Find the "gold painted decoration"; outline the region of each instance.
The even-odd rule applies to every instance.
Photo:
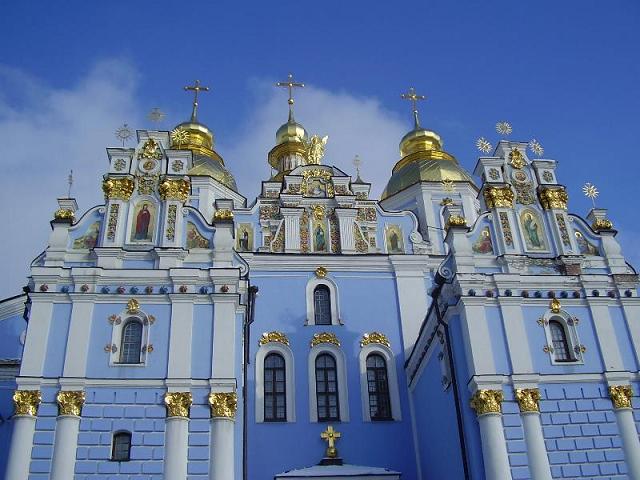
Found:
[[[609,219],[603,218],[599,218],[601,219],[596,219],[592,225],[592,229],[597,232],[603,230],[609,230],[613,229],[613,224]]]
[[[325,207],[322,205],[312,205],[311,208],[313,215],[314,219],[317,220],[322,220],[325,216]]]
[[[564,187],[556,187],[552,188],[544,188],[540,190],[539,194],[539,198],[542,205],[544,209],[561,209],[566,210],[568,202],[568,195]]]
[[[325,278],[328,272],[327,268],[326,268],[322,266],[318,266],[315,271],[315,275],[319,278]]]
[[[300,221],[300,249],[301,253],[309,253],[309,215],[305,208],[302,214]]]
[[[550,302],[549,307],[552,312],[556,314],[560,313],[562,308],[560,301],[556,298],[553,298]]]
[[[570,239],[566,223],[564,217],[561,213],[556,213],[556,219],[561,236],[562,241],[564,246],[569,247],[571,246]]]
[[[593,207],[595,208],[595,199],[599,196],[599,192],[596,186],[588,182],[581,188],[584,194],[584,195],[592,200]]]
[[[281,343],[288,346],[289,344],[289,339],[284,333],[276,331],[266,332],[262,334],[259,340],[259,345],[261,346],[273,342],[277,343]]]
[[[502,228],[503,233],[503,237],[507,246],[513,246],[513,236],[508,216],[506,212],[500,212],[499,214],[500,224]]]
[[[155,174],[153,175],[149,174],[145,174],[137,177],[138,194],[143,195],[151,195],[156,189],[159,177],[159,175]]]
[[[191,392],[169,392],[165,394],[164,402],[167,410],[167,417],[176,417],[189,418],[190,412],[190,408],[192,404],[192,396]]]
[[[319,165],[325,153],[326,146],[328,139],[328,135],[321,137],[318,135],[312,135],[309,141],[305,145],[306,154],[307,160],[306,165]]]
[[[544,149],[540,143],[535,139],[532,139],[529,143],[529,145],[528,145],[530,149],[536,156],[541,157],[544,153]]]
[[[211,409],[211,415],[215,418],[234,418],[237,410],[237,394],[234,392],[219,392],[209,394],[209,402]]]
[[[496,124],[496,130],[500,135],[507,136],[512,133],[513,129],[510,123],[505,121],[501,121]]]
[[[361,228],[356,222],[354,225],[354,230],[355,244],[356,252],[361,253],[367,253],[369,249],[369,244],[365,238],[364,234],[362,233]]]
[[[470,404],[471,408],[475,411],[477,416],[488,414],[501,414],[501,404],[504,398],[502,390],[483,390],[481,389],[476,392],[471,399]]]
[[[152,159],[159,160],[163,157],[162,153],[158,144],[155,140],[150,138],[144,144],[139,154],[139,158],[146,159]]]
[[[58,409],[59,415],[66,415],[79,416],[81,415],[81,411],[85,401],[85,391],[60,391],[57,395],[56,399],[58,404]]]
[[[479,151],[483,153],[488,153],[491,151],[492,147],[491,143],[486,139],[484,137],[480,137],[476,142],[476,146]]]
[[[107,240],[115,240],[115,234],[116,230],[119,211],[119,204],[111,204],[110,211],[108,219],[107,230]]]
[[[189,133],[185,128],[179,127],[171,131],[170,135],[171,141],[171,147],[177,147],[177,149],[181,149],[181,147],[189,141]]]
[[[135,298],[131,298],[127,303],[127,312],[130,313],[134,313],[140,310],[140,305],[139,303]]]
[[[340,253],[341,246],[340,241],[339,228],[337,216],[333,210],[329,216],[330,233],[331,253]]]
[[[619,385],[615,386],[610,386],[608,390],[609,390],[609,394],[615,409],[628,409],[632,408],[631,399],[633,395],[633,391],[631,385]]]
[[[106,199],[110,200],[113,199],[119,199],[127,201],[129,200],[134,190],[134,181],[129,178],[108,178],[103,181],[102,187]]]
[[[453,206],[454,204],[454,202],[452,198],[446,197],[442,199],[440,203],[440,206]]]
[[[54,219],[57,220],[69,221],[73,221],[74,217],[75,216],[73,211],[69,209],[59,208],[61,209],[56,210],[54,214]]]
[[[310,343],[311,347],[321,344],[331,344],[335,345],[339,347],[340,346],[340,342],[334,333],[327,332],[323,332],[319,333],[315,333]]]
[[[19,415],[36,416],[38,408],[41,402],[41,392],[37,390],[15,390],[13,397],[13,401],[15,409],[15,415]]]
[[[514,147],[509,154],[509,164],[516,169],[520,169],[524,167],[526,163],[522,154],[518,149]]]
[[[515,396],[519,406],[520,412],[524,413],[533,412],[539,412],[539,407],[540,393],[538,388],[532,388],[528,389],[515,389]]]
[[[500,187],[494,186],[496,187],[489,187],[484,190],[483,194],[487,208],[513,208],[514,204],[514,194],[508,185]]]
[[[446,178],[442,180],[441,184],[444,191],[450,193],[454,192],[455,188],[455,184],[454,184],[453,180],[449,179],[450,178]]]
[[[446,229],[449,229],[451,227],[466,227],[467,225],[466,219],[462,216],[458,215],[452,215],[447,219]]]
[[[284,251],[285,231],[284,220],[282,220],[277,231],[275,236],[270,246],[272,252],[276,253],[280,253]]]
[[[226,222],[233,221],[234,216],[232,211],[229,209],[218,209],[214,214],[213,218],[215,222]]]
[[[333,198],[335,194],[333,183],[331,180],[331,172],[320,168],[302,171],[303,180],[301,184],[301,192],[304,197],[326,197]]]
[[[177,216],[177,205],[173,204],[169,206],[167,216],[166,238],[172,242],[175,238],[175,232]]]
[[[336,458],[338,455],[338,451],[335,445],[336,441],[341,438],[341,433],[334,430],[333,426],[328,425],[325,431],[321,433],[320,437],[327,442],[328,446],[325,453],[326,458]]]
[[[188,199],[190,192],[190,184],[189,180],[183,179],[178,179],[174,180],[170,179],[164,179],[159,186],[159,191],[160,197],[164,200],[177,200],[184,202]]]
[[[380,344],[390,348],[391,346],[390,342],[385,334],[379,332],[375,332],[365,333],[360,342],[361,348],[367,345],[372,344]]]

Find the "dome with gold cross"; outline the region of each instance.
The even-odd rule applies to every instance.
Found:
[[[411,100],[413,104],[414,128],[403,137],[400,143],[400,159],[393,168],[392,174],[382,195],[382,199],[389,197],[417,183],[424,182],[439,182],[446,181],[475,183],[469,173],[464,170],[453,156],[443,150],[443,143],[441,137],[434,131],[425,129],[420,126],[416,104],[418,100],[425,100],[424,96],[416,94],[414,89],[410,88],[408,93],[402,95],[403,99]]]
[[[198,95],[199,91],[208,91],[209,87],[201,86],[197,79],[193,86],[184,87],[186,91],[194,91],[194,99],[191,120],[178,125],[171,133],[171,148],[176,149],[191,150],[193,154],[193,165],[188,174],[193,175],[209,176],[231,189],[237,192],[237,186],[234,177],[225,166],[223,158],[214,150],[214,134],[208,127],[197,120]]]

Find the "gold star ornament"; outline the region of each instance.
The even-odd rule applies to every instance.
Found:
[[[544,149],[540,143],[535,139],[532,139],[529,143],[529,147],[530,149],[536,156],[541,157],[544,153]]]
[[[485,138],[483,137],[479,137],[476,142],[476,146],[480,152],[484,153],[488,153],[491,151],[492,147],[491,143]]]
[[[595,209],[595,199],[598,197],[599,193],[596,186],[588,182],[583,186],[582,190],[585,196],[591,199],[594,207]]]
[[[507,136],[512,133],[513,129],[510,123],[505,121],[501,121],[496,124],[496,130],[500,135]]]

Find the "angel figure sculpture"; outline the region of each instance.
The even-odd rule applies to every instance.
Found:
[[[311,165],[319,165],[323,157],[325,152],[325,148],[328,140],[328,134],[321,138],[319,135],[313,135],[310,139],[306,144],[307,161],[306,164]]]

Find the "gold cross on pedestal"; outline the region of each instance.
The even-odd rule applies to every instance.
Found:
[[[415,129],[419,128],[420,125],[419,122],[417,106],[417,102],[422,100],[426,100],[426,96],[422,95],[418,95],[415,90],[414,87],[410,87],[408,93],[401,94],[401,98],[407,100],[411,101],[412,105],[412,109],[414,117]]]
[[[341,433],[334,430],[333,426],[329,425],[325,431],[321,433],[321,438],[327,442],[328,446],[326,450],[326,458],[337,458],[338,452],[335,446],[335,443],[337,439],[341,438]]]
[[[289,110],[289,122],[293,121],[293,106],[294,102],[293,95],[293,88],[302,88],[305,86],[304,83],[294,81],[292,73],[289,73],[287,81],[281,82],[277,82],[275,86],[289,89],[288,90],[289,96],[288,100]]]
[[[209,87],[201,86],[199,80],[195,80],[195,84],[191,86],[185,86],[184,89],[186,91],[193,91],[195,92],[192,111],[191,120],[193,122],[195,122],[197,117],[198,97],[198,93],[201,91],[207,92],[211,89]]]

